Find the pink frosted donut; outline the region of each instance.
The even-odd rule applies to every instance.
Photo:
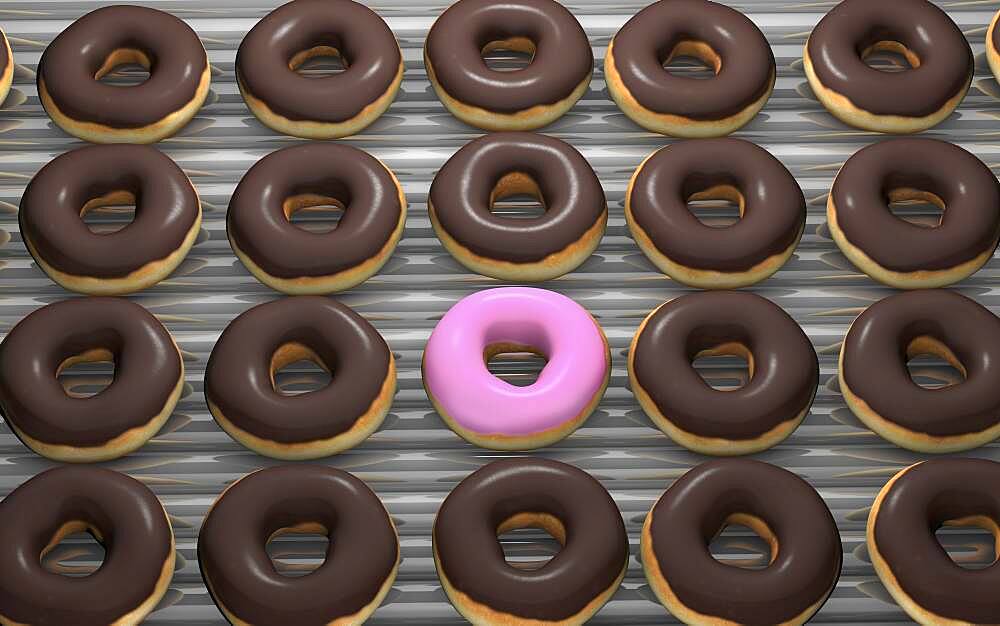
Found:
[[[597,406],[607,385],[610,372],[610,350],[601,328],[590,314],[570,298],[542,288],[506,287],[481,291],[460,300],[439,322],[428,341],[423,358],[423,382],[431,401],[448,426],[466,440],[479,446],[494,449],[520,450],[541,447],[562,439],[578,427]],[[534,352],[548,361],[534,384],[523,387],[512,385],[489,373],[486,363],[493,355],[508,352]]]

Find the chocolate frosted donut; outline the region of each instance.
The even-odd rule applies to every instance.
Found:
[[[607,50],[604,65],[608,91],[623,112],[636,123],[651,131],[681,137],[713,137],[727,135],[749,122],[763,107],[772,92],[776,78],[775,59],[766,38],[753,22],[736,10],[708,0],[661,0],[648,6],[632,17],[613,38]],[[666,70],[663,66],[676,56],[697,57],[714,69],[715,76],[708,79],[678,76]]]
[[[231,623],[283,626],[287,624],[361,624],[379,606],[395,579],[399,558],[399,544],[393,522],[377,496],[361,480],[341,470],[315,465],[288,465],[264,469],[245,476],[227,488],[210,509],[198,535],[198,557],[203,578],[216,604]],[[324,563],[306,576],[291,578],[279,574],[266,551],[266,544],[276,536],[291,533],[319,533],[331,539]]]
[[[857,267],[876,280],[894,287],[906,289],[944,286],[971,276],[991,258],[1000,238],[1000,185],[991,170],[976,157],[958,146],[937,140],[920,138],[903,138],[883,141],[863,148],[845,163],[835,179],[827,204],[827,216],[830,233],[840,249]],[[910,200],[929,202],[942,209],[940,224],[934,227],[918,226],[890,213],[889,203]]]
[[[157,433],[170,415],[183,390],[184,367],[179,350],[168,332],[158,320],[139,305],[121,298],[87,297],[59,301],[36,310],[19,322],[0,343],[0,410],[11,429],[26,445],[39,454],[62,462],[92,462],[113,459],[136,450]],[[75,364],[113,360],[115,368],[113,381],[98,394],[90,397],[73,396],[65,390],[57,377],[62,370]]]
[[[596,174],[581,154],[566,142],[536,133],[505,132],[488,134],[465,145],[449,159],[436,175],[430,189],[428,207],[435,232],[447,250],[467,268],[484,275],[513,281],[542,281],[555,278],[571,271],[587,260],[599,244],[607,224],[607,205],[603,190]],[[533,195],[544,206],[544,214],[535,218],[519,218],[494,215],[492,211],[495,201],[519,194]]]
[[[433,525],[433,548],[439,578],[453,605],[468,621],[478,624],[583,624],[607,602],[621,584],[628,562],[628,542],[622,518],[614,502],[602,485],[588,474],[568,464],[537,458],[496,460],[469,475],[445,498]],[[507,562],[497,536],[508,531],[527,527],[544,529],[562,544],[561,550],[540,568],[528,570],[517,568]]]
[[[223,429],[243,445],[265,456],[284,459],[309,459],[327,456],[357,445],[378,428],[389,410],[396,387],[396,375],[393,357],[381,336],[367,321],[348,307],[330,299],[317,296],[302,296],[277,300],[256,306],[241,314],[224,330],[212,351],[205,373],[205,395],[212,414]],[[284,394],[275,387],[274,373],[284,367],[299,360],[311,360],[332,375],[331,383],[321,389],[294,396]]]
[[[203,103],[209,90],[210,72],[206,51],[196,33],[180,19],[156,9],[127,5],[116,5],[97,9],[80,18],[59,34],[45,50],[38,64],[37,83],[40,100],[52,120],[66,132],[92,143],[152,143],[174,135],[193,117]],[[119,86],[101,83],[99,79],[118,66],[132,63],[142,65],[150,72],[149,78],[139,85]]]
[[[1000,319],[983,306],[955,292],[944,290],[923,290],[894,295],[876,302],[855,319],[846,335],[840,355],[840,389],[849,407],[868,427],[889,441],[911,450],[930,453],[956,452],[980,446],[1000,437]],[[907,367],[909,358],[929,353],[946,360],[962,374],[964,380],[958,384],[936,389],[922,388],[911,379]]]
[[[358,133],[382,115],[394,99],[402,80],[404,65],[398,43],[386,23],[373,10],[351,0],[293,0],[274,10],[257,23],[243,39],[236,56],[236,72],[240,91],[251,112],[265,125],[281,133],[305,138],[326,139],[342,137]],[[307,60],[317,56],[338,56],[346,69],[339,73],[312,79],[295,71]]]
[[[65,288],[83,293],[105,295],[123,294],[142,290],[166,278],[184,259],[200,231],[201,207],[197,193],[184,172],[164,154],[149,146],[110,145],[83,147],[61,155],[48,163],[34,176],[22,196],[19,215],[20,230],[27,248],[41,269],[53,280]],[[94,233],[81,218],[88,212],[100,206],[135,204],[134,220],[119,231],[109,233]]]
[[[291,294],[323,294],[351,288],[373,275],[388,261],[403,233],[407,204],[401,187],[393,173],[377,159],[357,148],[333,143],[311,143],[279,150],[264,157],[251,167],[232,194],[227,217],[227,232],[233,250],[246,267],[261,281],[274,289]],[[307,232],[289,222],[293,213],[305,208],[326,204],[339,206],[345,211],[336,228],[326,233]]]
[[[891,2],[873,2],[869,0],[843,0],[816,25],[804,48],[804,66],[810,85],[822,104],[838,119],[856,128],[889,133],[914,133],[930,128],[946,119],[963,99],[971,83],[974,70],[974,59],[970,46],[962,32],[943,10],[926,0],[895,0]],[[911,67],[900,72],[884,72],[867,65],[864,60],[873,52],[891,52],[904,56]]]
[[[570,11],[554,0],[511,0],[500,2],[489,0],[458,0],[439,16],[428,33],[424,50],[424,58],[428,76],[440,100],[451,113],[467,124],[489,130],[530,130],[550,124],[568,111],[587,90],[593,69],[593,55],[587,35]],[[486,65],[483,55],[496,50],[520,51],[531,55],[530,64],[515,71],[496,71]]]
[[[747,292],[720,291],[695,293],[677,298],[658,307],[641,324],[631,344],[628,363],[629,378],[632,389],[643,409],[656,425],[679,444],[702,454],[731,455],[755,453],[771,447],[789,436],[807,415],[814,397],[819,375],[818,359],[809,339],[789,315],[768,300]],[[734,355],[747,359],[750,375],[747,384],[735,390],[721,391],[708,386],[691,364],[696,358],[714,355]]]
[[[977,570],[966,569],[953,561],[938,541],[934,531],[943,526],[973,526],[987,529],[1000,539],[1000,463],[983,459],[950,458],[921,462],[900,471],[883,488],[877,497],[868,518],[867,548],[876,572],[887,590],[912,619],[922,624],[993,624],[1000,615],[1000,596],[995,592],[1000,586],[1000,570],[995,565]]]
[[[791,626],[805,623],[823,605],[839,579],[842,560],[842,547],[836,524],[823,500],[809,484],[788,470],[749,459],[728,459],[703,462],[673,483],[648,513],[641,533],[641,558],[647,579],[659,599],[675,618],[689,624],[779,624]],[[769,564],[761,570],[751,570],[719,563],[708,550],[711,540],[729,524],[747,525],[771,545]]]
[[[162,506],[152,492],[137,480],[102,467],[57,467],[43,472],[19,486],[0,503],[0,621],[5,624],[72,624],[76,626],[96,626],[137,624],[156,607],[168,588],[175,566],[174,540],[169,520]],[[105,557],[98,570],[85,577],[62,576],[45,569],[41,559],[67,536],[79,532],[87,532],[104,547]]]
[[[643,161],[631,178],[625,200],[626,219],[633,237],[646,256],[663,272],[681,283],[702,288],[733,288],[754,284],[772,275],[791,257],[804,229],[806,217],[805,199],[795,179],[781,163],[764,149],[746,141],[734,139],[708,139],[676,143],[659,150]],[[690,200],[724,199],[737,203],[740,209],[740,220],[726,227],[714,227],[702,223],[686,205]]]
[[[13,56],[9,42],[4,32],[0,29],[0,105],[4,102],[9,92],[12,83],[14,66]]]

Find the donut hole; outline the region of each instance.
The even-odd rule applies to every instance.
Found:
[[[344,203],[334,197],[308,193],[293,196],[285,200],[283,204],[283,211],[289,222],[298,228],[307,232],[322,234],[328,233],[336,229],[343,217],[346,207]]]
[[[874,43],[861,51],[861,59],[868,67],[883,72],[892,73],[904,71],[920,67],[921,63],[919,56],[901,42],[889,40],[882,40]]]
[[[676,43],[661,60],[661,64],[666,72],[678,77],[696,79],[709,79],[714,77],[721,71],[722,60],[718,53],[707,43],[694,40],[683,40]]]
[[[332,375],[328,366],[314,351],[303,344],[292,342],[280,346],[275,352],[271,359],[270,369],[272,385],[275,391],[282,395],[291,396],[314,392],[324,388],[329,385],[332,379]]]
[[[709,544],[709,551],[716,560],[723,564],[744,569],[757,570],[765,569],[776,559],[778,551],[777,540],[773,532],[763,520],[754,516],[737,513],[727,517],[722,527]]]
[[[80,214],[82,221],[93,234],[110,234],[123,229],[134,221],[136,213],[136,195],[129,191],[119,190],[110,192],[90,200],[81,207]]]
[[[927,336],[919,336],[910,341],[906,349],[907,369],[913,383],[926,389],[939,389],[962,383],[967,377],[967,372],[965,367],[953,352],[944,344],[935,338]]]
[[[148,54],[140,49],[122,48],[112,52],[97,71],[94,76],[95,80],[107,85],[118,87],[128,87],[140,85],[149,79],[152,62]]]
[[[481,55],[486,66],[491,70],[501,72],[517,71],[525,68],[531,63],[536,52],[536,47],[533,41],[525,37],[512,37],[506,39],[491,41],[485,44],[481,49]]]
[[[71,521],[60,527],[40,555],[40,562],[43,568],[51,573],[74,578],[89,576],[100,569],[105,559],[106,551],[99,531],[93,526],[81,521]]]
[[[343,56],[338,48],[328,45],[318,45],[303,51],[300,51],[291,58],[288,63],[289,69],[304,77],[316,79],[334,76],[347,70],[349,66],[347,59]]]
[[[742,193],[734,186],[727,184],[713,186],[703,190],[692,193],[687,196],[687,206],[690,212],[704,225],[715,228],[723,228],[733,225],[742,218],[745,210],[745,199]]]
[[[927,228],[935,228],[941,225],[945,209],[945,204],[942,198],[935,194],[927,191],[904,187],[890,190],[887,194],[887,202],[889,210],[895,217],[915,225]]]
[[[508,564],[513,568],[530,571],[542,568],[565,546],[566,532],[564,524],[555,516],[545,513],[519,513],[503,521],[497,528],[497,536]]]
[[[494,376],[514,386],[525,387],[534,384],[547,363],[547,356],[538,349],[531,346],[506,343],[508,344],[490,344],[484,351],[484,361],[489,372]]]
[[[544,215],[546,211],[545,203],[540,189],[536,182],[529,175],[519,172],[512,172],[501,177],[494,186],[490,199],[490,211],[499,217],[515,219],[535,219]]]
[[[322,566],[328,556],[331,544],[328,529],[320,523],[303,523],[281,528],[271,534],[266,545],[266,551],[278,573],[287,577],[299,577],[307,575]]]
[[[56,377],[67,395],[74,398],[88,398],[98,395],[111,385],[114,379],[115,371],[114,356],[108,349],[96,348],[64,359],[57,369]]]
[[[752,380],[754,366],[753,355],[745,345],[737,342],[729,342],[698,351],[692,361],[692,366],[708,386],[718,391],[735,391],[745,386]]]
[[[969,516],[943,522],[935,531],[936,539],[955,564],[965,569],[980,570],[994,565],[1000,558],[1000,528],[991,518],[984,516]]]

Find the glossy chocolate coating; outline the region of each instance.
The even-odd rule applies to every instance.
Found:
[[[332,123],[345,122],[357,116],[389,90],[400,71],[402,59],[395,37],[384,21],[373,10],[351,0],[294,0],[275,9],[254,26],[241,42],[236,59],[236,72],[242,88],[266,104],[271,111],[288,119]],[[337,50],[346,65],[345,71],[320,78],[310,78],[296,72],[289,65],[295,55],[317,47],[328,47]]]
[[[349,430],[369,409],[381,390],[389,371],[391,355],[385,342],[372,325],[348,307],[332,299],[316,296],[298,296],[284,298],[256,306],[238,316],[222,333],[211,354],[205,376],[205,393],[208,400],[218,407],[228,420],[241,429],[266,440],[287,443],[305,442],[333,437]],[[297,342],[309,348],[322,360],[333,378],[328,385],[312,392],[292,396],[283,394],[274,388],[271,377],[271,359],[280,346]]]
[[[605,195],[595,172],[577,150],[563,141],[543,135],[525,132],[500,132],[485,135],[465,145],[449,159],[436,175],[430,189],[429,199],[436,217],[445,231],[461,245],[483,257],[517,263],[527,263],[540,261],[580,240],[607,211]],[[491,210],[491,197],[495,187],[502,177],[515,172],[525,174],[538,185],[545,213],[537,218],[526,219],[494,215]]]
[[[962,32],[943,10],[926,0],[899,0],[875,2],[868,0],[844,0],[832,9],[814,28],[807,43],[807,51],[816,75],[825,87],[847,98],[856,107],[873,114],[924,117],[936,112],[965,87],[973,73],[974,61],[970,46]],[[861,57],[862,52],[874,44],[885,41],[899,42],[915,54],[921,62],[918,68],[897,72],[884,72],[868,66]]]
[[[878,142],[861,149],[844,164],[836,178],[831,193],[838,225],[848,240],[882,267],[899,272],[927,270],[947,270],[995,248],[1000,231],[1000,185],[991,170],[972,154],[957,146],[940,140],[921,138],[896,138]],[[911,188],[937,195],[945,204],[940,225],[932,228],[916,225],[893,215],[888,208],[888,192],[901,188]]]
[[[661,0],[648,6],[636,14],[618,31],[613,40],[613,60],[623,84],[641,106],[656,113],[677,115],[696,120],[716,120],[736,115],[762,98],[772,87],[776,61],[765,37],[752,21],[736,10],[708,0]],[[662,66],[680,42],[699,42],[707,44],[721,59],[721,67],[714,77],[703,79],[673,75]]]
[[[554,0],[512,0],[501,2],[490,0],[459,0],[446,9],[431,26],[425,45],[425,56],[439,85],[451,96],[462,103],[501,113],[515,113],[536,106],[552,105],[569,97],[581,82],[589,79],[593,69],[593,55],[587,35],[570,11]],[[530,64],[515,71],[500,71],[489,68],[484,61],[482,50],[488,44],[514,38],[526,38],[534,44],[535,51]]]
[[[580,612],[601,593],[615,585],[628,560],[627,538],[622,518],[613,500],[600,483],[582,470],[560,462],[537,458],[521,458],[495,461],[470,474],[445,499],[435,520],[433,531],[433,546],[443,573],[454,588],[494,610],[527,619],[556,621],[570,618]],[[566,543],[559,552],[540,568],[532,570],[518,569],[507,563],[497,536],[498,526],[519,513],[543,513],[557,518],[565,527]]]
[[[40,90],[42,85],[62,113],[75,120],[96,123],[115,128],[139,128],[153,124],[188,105],[195,97],[208,65],[207,55],[199,38],[187,24],[170,14],[155,9],[128,5],[116,5],[97,9],[83,16],[60,33],[45,50],[39,62],[37,76]],[[149,78],[141,84],[127,87],[104,84],[94,78],[111,54],[122,49],[139,50],[152,61]]]
[[[634,178],[628,198],[628,208],[635,222],[649,237],[659,251],[674,262],[691,268],[724,272],[745,271],[796,244],[805,225],[806,211],[804,196],[794,178],[782,164],[763,148],[739,139],[721,138],[683,141],[661,149],[643,163]],[[686,205],[692,195],[719,185],[735,187],[743,195],[745,205],[741,219],[729,226],[718,228],[701,223]]]
[[[188,178],[172,160],[154,148],[143,145],[116,144],[87,146],[62,154],[44,166],[33,178],[22,196],[19,217],[22,235],[40,259],[57,270],[71,275],[101,278],[122,278],[150,263],[164,259],[181,247],[200,215],[199,198]],[[80,215],[87,202],[117,191],[127,191],[135,197],[136,207],[133,221],[117,232],[97,234],[91,231]]]
[[[8,50],[9,46],[9,41],[4,32],[0,29],[0,75],[4,74],[7,70],[8,66],[12,64],[13,60]]]
[[[682,430],[698,436],[739,440],[760,437],[782,423],[795,419],[810,406],[818,381],[818,359],[809,339],[791,317],[775,304],[753,293],[733,291],[694,292],[675,299],[658,308],[645,323],[636,341],[633,368],[636,379],[665,417]],[[753,373],[747,384],[740,388],[728,391],[715,390],[704,381],[692,365],[698,353],[728,343],[741,343],[753,354]]]
[[[910,430],[934,436],[951,436],[980,432],[995,425],[1000,419],[1000,318],[978,303],[955,292],[946,290],[920,290],[896,294],[876,302],[855,319],[845,339],[841,364],[843,379],[851,391],[883,418]],[[966,370],[965,380],[959,384],[937,389],[926,389],[913,382],[907,368],[907,348],[913,339],[923,336],[931,337],[949,348]]]
[[[338,618],[351,616],[373,602],[398,562],[399,547],[392,521],[379,499],[365,483],[344,471],[317,465],[286,465],[259,470],[237,481],[220,495],[203,523],[198,538],[198,556],[203,576],[216,603],[245,623],[280,626],[291,624],[308,626],[332,623]],[[302,524],[320,524],[331,539],[324,564],[306,576],[291,578],[278,574],[265,548],[274,532]]]
[[[935,532],[945,522],[973,516],[982,516],[1000,524],[1000,463],[983,459],[947,458],[929,460],[904,470],[881,501],[874,524],[874,536],[877,548],[902,590],[920,606],[944,619],[979,624],[995,623],[1000,613],[1000,569],[995,565],[979,570],[966,569],[953,561],[938,541]]]
[[[100,446],[131,429],[144,426],[162,411],[177,387],[183,371],[180,354],[169,333],[155,317],[139,305],[125,299],[106,297],[82,297],[55,302],[34,311],[17,324],[0,343],[0,407],[6,420],[19,431],[43,443],[83,447]],[[64,360],[96,348],[111,351],[115,366],[114,378],[110,385],[93,397],[79,398],[68,395],[57,377],[57,371]]]
[[[231,197],[227,219],[227,233],[237,247],[268,274],[282,278],[317,277],[330,275],[353,268],[376,256],[384,247],[398,227],[403,210],[398,187],[391,173],[374,157],[356,148],[336,143],[317,142],[281,149],[266,156],[253,165],[243,178]],[[336,228],[326,233],[309,232],[292,224],[286,216],[283,205],[288,198],[301,194],[311,194],[333,198],[344,206],[344,213]]]
[[[163,509],[154,494],[137,480],[110,470],[92,466],[64,466],[45,471],[19,486],[0,503],[0,615],[17,623],[34,624],[72,624],[80,626],[103,626],[114,622],[138,607],[153,594],[173,549],[171,529]],[[88,576],[71,578],[52,573],[41,564],[41,556],[46,546],[65,523],[82,522],[96,531],[105,549],[105,556],[100,568]]]
[[[784,623],[805,613],[833,589],[840,575],[842,548],[836,523],[822,499],[809,484],[794,474],[776,466],[748,459],[719,459],[700,464],[673,483],[652,508],[649,532],[657,562],[665,580],[681,603],[699,613],[741,624],[763,625]],[[777,539],[778,547],[769,566],[760,570],[750,570],[723,564],[714,558],[709,549],[710,542],[725,526],[728,517],[734,514],[751,515],[764,521]]]

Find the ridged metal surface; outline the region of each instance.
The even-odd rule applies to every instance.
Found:
[[[361,135],[341,140],[373,153],[397,172],[411,205],[404,238],[385,270],[362,285],[337,297],[373,321],[397,356],[400,389],[384,426],[361,446],[322,462],[353,472],[374,488],[397,521],[404,555],[396,584],[372,623],[460,623],[437,582],[430,547],[430,527],[441,500],[458,481],[484,462],[505,455],[474,448],[449,431],[430,407],[420,383],[421,350],[437,319],[463,295],[504,283],[469,273],[448,256],[433,234],[426,212],[426,195],[434,173],[457,148],[481,133],[453,119],[435,98],[423,68],[421,47],[428,28],[447,3],[385,0],[372,6],[388,21],[402,45],[407,68],[400,95],[387,114]],[[756,457],[799,473],[819,490],[839,523],[845,552],[843,572],[835,593],[813,620],[818,623],[883,623],[908,621],[877,580],[864,548],[864,525],[873,496],[890,475],[921,457],[886,443],[859,423],[844,405],[836,384],[836,356],[847,326],[864,306],[893,292],[858,273],[832,243],[825,225],[825,198],[836,171],[849,155],[878,136],[847,128],[830,116],[811,94],[802,69],[801,48],[812,26],[835,2],[731,1],[767,34],[778,63],[777,87],[762,114],[735,135],[764,145],[794,173],[809,202],[808,228],[792,260],[776,275],[752,290],[779,303],[803,326],[821,357],[821,382],[814,406],[804,424],[784,443]],[[251,470],[275,464],[238,446],[213,423],[202,394],[203,369],[218,333],[238,312],[279,295],[256,282],[234,257],[226,240],[224,215],[231,192],[246,169],[266,152],[301,141],[277,135],[256,121],[243,104],[234,81],[234,53],[244,33],[276,3],[268,0],[168,0],[141,3],[172,12],[187,21],[204,40],[214,72],[208,104],[179,136],[158,145],[188,171],[203,200],[206,216],[196,246],[173,277],[133,298],[165,322],[186,355],[187,381],[183,398],[163,431],[137,453],[106,465],[146,482],[164,502],[177,534],[178,566],[169,593],[148,623],[218,623],[224,621],[205,591],[197,566],[196,536],[205,512],[223,487]],[[593,621],[604,625],[675,622],[652,597],[637,560],[639,531],[645,512],[674,478],[704,459],[677,446],[650,424],[628,389],[624,352],[641,318],[658,304],[688,291],[655,272],[628,235],[622,208],[626,181],[643,157],[670,140],[644,131],[626,119],[608,97],[599,62],[589,91],[568,115],[543,131],[576,145],[599,173],[611,206],[609,228],[596,254],[576,272],[542,285],[573,297],[600,319],[613,349],[613,379],[599,410],[571,438],[532,454],[573,463],[598,477],[613,495],[627,523],[633,552],[625,584]],[[44,46],[76,17],[107,2],[0,1],[0,23],[11,40],[17,65],[13,91],[0,111],[0,334],[38,306],[72,296],[51,282],[31,261],[18,230],[16,211],[25,184],[51,157],[81,144],[52,125],[39,104],[33,73]],[[1000,166],[1000,88],[989,72],[983,52],[985,28],[1000,2],[959,0],[942,3],[967,35],[977,55],[977,74],[971,91],[954,116],[925,135],[952,140],[975,153],[994,169]],[[580,0],[567,4],[589,32],[596,58],[602,59],[609,37],[645,3]],[[52,464],[28,450],[0,423],[0,497]],[[954,287],[1000,313],[1000,263],[995,258],[978,275]],[[992,539],[983,533],[953,531],[944,540],[957,558],[980,564],[992,562]],[[321,543],[283,542],[276,549],[292,571],[318,561]],[[752,560],[761,545],[745,534],[727,535],[716,544],[719,553]],[[96,555],[87,546],[71,544],[50,556],[67,567],[94,568]],[[531,532],[518,534],[508,551],[517,556],[538,555],[554,548],[551,541]],[[99,366],[76,376],[74,384],[96,383],[108,375]],[[513,359],[499,368],[516,376],[538,365]],[[719,378],[745,375],[734,363],[723,361],[713,371]],[[1000,460],[1000,446],[991,445],[966,454]],[[921,374],[942,380],[950,373],[930,362]]]

